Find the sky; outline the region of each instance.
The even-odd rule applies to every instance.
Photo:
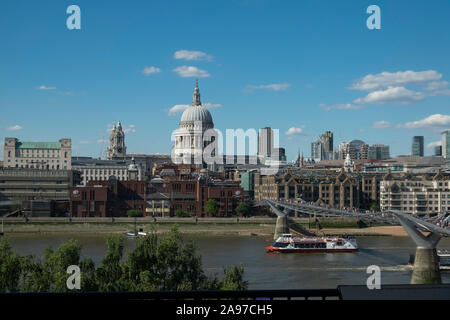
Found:
[[[103,157],[112,124],[120,119],[125,130],[128,153],[171,153],[171,132],[178,127],[182,110],[191,103],[195,80],[198,79],[203,104],[209,108],[217,129],[256,129],[268,126],[279,130],[279,145],[286,148],[288,160],[293,160],[300,151],[309,156],[311,143],[327,130],[334,132],[335,149],[340,142],[359,139],[369,144],[381,143],[391,145],[391,155],[410,154],[413,135],[425,135],[426,154],[431,155],[440,140],[440,132],[450,127],[450,2],[446,0],[422,1],[347,0],[343,1],[293,0],[137,1],[65,0],[45,1],[3,0],[0,5],[0,142],[6,137],[16,137],[24,141],[56,141],[62,138],[72,138],[73,155]],[[66,23],[70,15],[65,11],[73,3],[81,9],[81,29],[68,30]],[[381,12],[381,29],[368,29],[366,22],[370,15],[366,11],[370,5],[377,5]]]

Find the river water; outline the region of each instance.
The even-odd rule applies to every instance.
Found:
[[[267,253],[264,247],[273,241],[269,238],[236,236],[185,236],[195,242],[197,249],[197,253],[201,255],[204,268],[209,275],[217,274],[221,278],[224,266],[242,263],[245,269],[244,277],[249,283],[249,289],[298,289],[321,288],[334,288],[338,285],[365,285],[368,275],[365,270],[371,265],[378,265],[381,269],[381,284],[406,284],[410,282],[411,270],[406,266],[410,253],[414,253],[415,247],[411,239],[407,237],[385,237],[377,236],[356,238],[361,251],[354,253],[282,254]],[[70,238],[77,239],[82,246],[82,258],[89,257],[93,259],[95,263],[99,263],[104,255],[106,247],[105,242],[106,236],[101,235],[93,236],[81,235],[77,236],[69,235],[12,235],[8,236],[12,248],[20,255],[33,254],[39,258],[46,247],[51,246],[55,248]],[[125,253],[133,249],[135,239],[125,239]],[[450,248],[450,239],[442,239],[439,248]],[[442,272],[442,279],[444,283],[450,283],[450,272]]]

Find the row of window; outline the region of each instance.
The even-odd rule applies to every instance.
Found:
[[[61,155],[60,151],[58,150],[51,150],[33,149],[29,150],[25,149],[26,150],[21,150],[19,151],[17,156],[20,157],[44,157],[49,158],[60,157]],[[68,158],[68,153],[66,150],[64,153],[64,158]],[[8,157],[12,157],[12,151],[8,151]]]

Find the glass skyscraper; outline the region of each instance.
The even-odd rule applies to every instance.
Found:
[[[422,136],[415,136],[413,137],[412,150],[412,156],[416,156],[423,157],[424,155],[424,137]]]
[[[445,130],[447,131],[442,132],[442,156],[445,158],[450,159],[450,130]]]

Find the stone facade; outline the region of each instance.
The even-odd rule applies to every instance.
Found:
[[[23,168],[47,170],[71,170],[71,139],[61,139],[57,142],[23,142],[16,138],[5,138],[4,149],[4,167],[9,168]]]
[[[117,125],[117,127],[115,123],[114,125],[110,136],[109,142],[110,142],[109,146],[106,151],[106,158],[107,160],[111,160],[117,158],[124,158],[126,155],[125,134],[122,127],[121,123],[119,118]]]
[[[393,210],[397,210],[410,214],[419,215],[437,213],[441,213],[450,211],[450,174],[443,174],[440,170],[435,174],[414,175],[410,174],[395,174],[389,171],[383,178],[380,185],[380,206],[382,211]]]
[[[137,178],[133,177],[130,177],[130,170],[131,161],[115,160],[100,160],[87,157],[74,157],[72,166],[74,170],[80,171],[81,181],[81,185],[86,186],[88,185],[89,181],[108,181],[113,175],[118,181],[139,180],[137,181],[144,180],[144,173],[142,167],[138,164],[134,164],[133,168],[136,167],[137,171]]]
[[[200,92],[198,87],[198,83],[197,81],[194,91],[192,105],[187,108],[183,113],[181,119],[178,129],[174,131],[173,138],[175,141],[172,151],[172,160],[178,164],[192,164],[203,165],[203,154],[206,147],[215,141],[217,133],[214,129],[214,124],[210,113],[202,104],[200,98]],[[210,155],[215,157],[215,151]]]
[[[278,200],[301,199],[308,202],[312,202],[338,208],[359,208],[368,209],[372,203],[379,203],[379,186],[383,175],[376,173],[367,174],[346,172],[343,169],[339,172],[333,172],[321,170],[303,170],[299,172],[292,172],[289,170],[283,174],[275,175],[262,175],[259,173],[255,173],[255,201],[261,201],[267,198],[273,200]]]

